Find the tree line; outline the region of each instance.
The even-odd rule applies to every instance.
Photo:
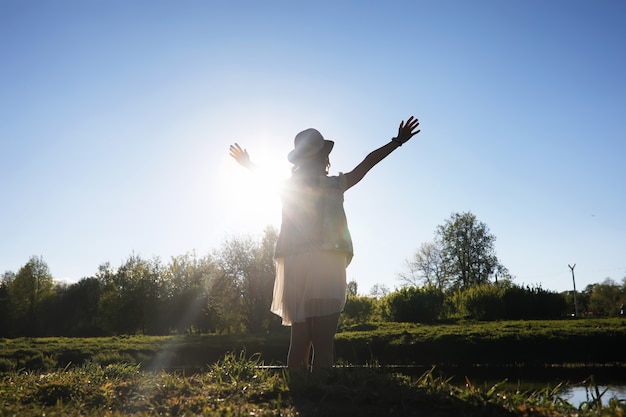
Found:
[[[166,263],[158,258],[146,259],[132,253],[117,269],[107,263],[102,264],[94,275],[71,284],[55,282],[43,258],[34,256],[16,272],[6,271],[0,281],[0,337],[37,336],[91,336],[141,334],[260,332],[273,331],[281,326],[280,319],[269,312],[275,271],[273,253],[278,231],[268,226],[260,237],[240,236],[225,240],[218,250],[201,257],[193,253],[173,257]],[[534,287],[517,285],[495,254],[495,238],[484,223],[469,213],[455,213],[436,229],[434,242],[423,243],[407,263],[408,271],[400,276],[401,287],[391,292],[383,285],[375,285],[370,296],[359,295],[356,282],[350,282],[342,325],[373,321],[435,322],[463,318],[481,320],[520,319],[542,319],[568,317],[574,310],[573,293],[557,293]],[[617,314],[620,304],[626,303],[626,277],[622,286],[607,278],[603,283],[590,285],[576,295],[579,309],[587,314],[610,316]]]
[[[352,325],[365,322],[389,321],[402,322],[436,323],[456,321],[464,319],[485,321],[500,320],[527,320],[573,318],[575,314],[573,293],[569,291],[559,293],[546,290],[539,286],[530,286],[518,285],[509,280],[500,280],[453,290],[443,290],[432,285],[418,286],[407,285],[381,297],[349,295],[342,318],[344,324]],[[626,305],[626,278],[621,286],[608,277],[603,283],[589,285],[582,291],[577,293],[577,301],[580,313],[578,317],[607,317],[624,316],[621,306]]]
[[[269,312],[273,288],[274,274],[273,250],[277,235],[276,230],[268,226],[260,238],[240,236],[225,240],[219,250],[201,257],[193,253],[173,257],[166,263],[157,258],[146,259],[134,254],[116,268],[107,263],[100,265],[95,275],[71,284],[55,282],[43,258],[34,256],[16,273],[5,272],[0,283],[0,337],[31,336],[92,336],[134,334],[138,333],[155,335],[196,332],[208,333],[251,332],[266,331],[281,325],[279,319]]]

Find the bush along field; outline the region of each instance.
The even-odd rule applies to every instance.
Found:
[[[104,366],[91,362],[51,372],[16,371],[0,374],[0,415],[14,416],[194,416],[431,416],[623,416],[626,412],[624,404],[614,399],[604,402],[600,394],[576,408],[558,396],[560,387],[526,392],[502,390],[498,384],[482,387],[473,386],[469,379],[464,387],[455,386],[429,371],[414,377],[387,371],[375,366],[352,368],[340,365],[328,371],[315,373],[294,372],[264,366],[258,354],[247,356],[242,352],[238,354],[230,353],[201,372],[192,374],[142,371],[138,365],[115,363]]]

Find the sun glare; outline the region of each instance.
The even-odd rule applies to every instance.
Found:
[[[269,225],[279,227],[281,206],[280,197],[280,190],[282,183],[289,177],[289,164],[283,155],[265,153],[250,156],[258,168],[252,171],[242,167],[228,155],[223,162],[219,180],[220,188],[220,195],[227,222],[236,225],[235,229],[251,232],[257,232]]]

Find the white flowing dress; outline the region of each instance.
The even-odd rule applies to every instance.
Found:
[[[282,317],[282,324],[288,326],[295,322],[303,322],[308,318],[329,315],[343,311],[346,299],[346,271],[347,263],[345,254],[331,251],[320,250],[318,251],[309,251],[276,259],[276,277],[274,285],[273,301],[271,307],[272,312]]]

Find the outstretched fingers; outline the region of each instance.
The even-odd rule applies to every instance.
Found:
[[[241,166],[248,167],[250,164],[250,158],[248,154],[247,150],[243,149],[238,143],[229,146],[229,155],[237,161]]]
[[[398,137],[402,142],[406,142],[412,137],[420,132],[420,130],[414,131],[419,125],[419,120],[412,115],[406,122],[404,121],[401,122],[399,128]]]
[[[238,143],[229,146],[229,152],[230,156],[236,157],[234,156],[244,152],[243,150]]]
[[[410,131],[414,130],[418,125],[419,127],[419,120],[413,116],[412,116],[407,120],[406,127],[406,128],[410,130]]]
[[[233,144],[235,145],[230,145],[229,151],[229,155],[236,159],[237,159],[241,157],[247,153],[247,151],[241,148],[241,146],[237,143]]]

